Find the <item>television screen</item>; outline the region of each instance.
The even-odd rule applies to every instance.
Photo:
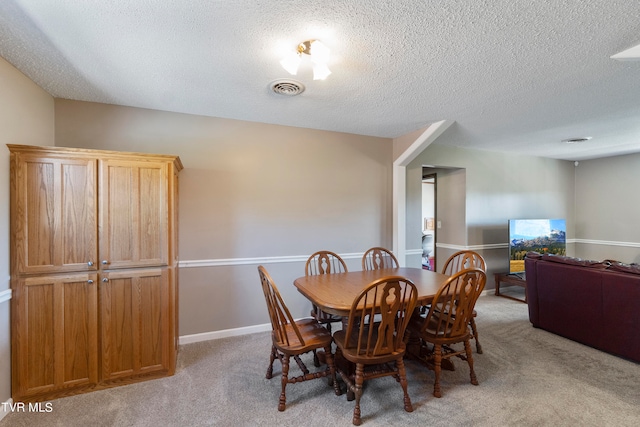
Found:
[[[566,255],[566,224],[564,219],[513,219],[509,221],[509,262],[511,274],[524,272],[524,259],[527,252],[532,251],[538,252],[543,254]]]

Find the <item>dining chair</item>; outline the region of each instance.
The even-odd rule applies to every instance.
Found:
[[[397,259],[392,252],[382,247],[372,247],[365,252],[362,258],[362,270],[372,270],[388,268],[398,268],[399,264]]]
[[[307,260],[305,266],[305,276],[311,276],[325,274],[340,273],[349,272],[345,262],[340,256],[333,252],[329,251],[318,251],[310,256]],[[344,321],[342,317],[321,311],[315,304],[312,303],[311,316],[327,328],[330,333],[332,329],[331,324]],[[314,366],[320,366],[320,361],[316,351],[314,351]]]
[[[343,358],[355,365],[355,371],[347,369],[348,365],[340,363],[336,370],[347,386],[348,396],[355,395],[355,405],[352,422],[356,425],[362,424],[360,404],[364,380],[391,375],[400,383],[404,394],[404,409],[408,412],[412,412],[413,408],[408,394],[406,373],[403,359],[406,349],[405,332],[417,299],[417,288],[409,279],[398,276],[389,276],[375,280],[359,293],[352,303],[346,328],[335,332],[333,337],[336,344],[336,359]]]
[[[311,276],[324,274],[341,273],[349,272],[345,262],[341,257],[335,253],[330,251],[318,251],[310,256],[306,262],[305,269],[305,276]],[[331,331],[331,323],[342,322],[342,317],[327,313],[321,310],[316,306],[312,304],[311,316],[324,325]]]
[[[446,275],[451,275],[466,268],[479,268],[486,272],[486,264],[484,259],[481,255],[474,251],[468,250],[462,250],[450,256],[445,263],[443,268],[442,273]],[[470,327],[471,327],[476,346],[476,350],[479,355],[483,353],[481,345],[478,338],[478,332],[475,320],[477,316],[477,312],[474,308],[473,315],[470,320]]]
[[[477,267],[460,271],[449,277],[441,286],[435,296],[427,314],[422,317],[417,310],[412,317],[408,328],[411,334],[419,336],[423,349],[431,355],[435,376],[434,389],[433,393],[435,397],[441,397],[440,378],[442,360],[455,356],[467,361],[470,371],[470,382],[474,385],[479,385],[474,370],[472,352],[470,344],[471,334],[468,326],[476,302],[486,283],[486,273]],[[464,343],[464,349],[454,349],[451,345]],[[432,349],[428,349],[428,344],[433,345]]]
[[[278,407],[278,411],[284,411],[286,404],[286,385],[294,383],[329,376],[329,384],[333,386],[335,393],[340,396],[341,392],[336,380],[334,360],[331,350],[332,337],[330,332],[314,319],[310,318],[294,320],[270,275],[262,265],[258,269],[272,327],[272,347],[269,364],[266,375],[266,379],[271,379],[273,375],[273,365],[276,358],[281,362],[282,369],[281,390]],[[324,349],[326,357],[327,366],[325,370],[310,372],[299,356],[320,348]],[[303,374],[294,377],[289,377],[290,358],[293,357]]]

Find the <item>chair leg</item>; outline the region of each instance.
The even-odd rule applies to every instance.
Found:
[[[476,324],[474,318],[472,317],[470,321],[470,325],[472,330],[472,332],[476,345],[476,350],[478,354],[482,354],[483,353],[481,345],[479,342],[478,338],[478,334]]]
[[[406,412],[413,412],[413,407],[408,393],[407,384],[408,386],[406,375],[405,366],[402,357],[395,361],[399,376],[399,381],[402,387],[404,394],[404,408]]]
[[[285,410],[286,400],[286,396],[285,392],[288,381],[288,375],[290,356],[285,354],[282,360],[282,370],[281,389],[281,393],[279,398],[279,402],[278,409],[281,412]]]
[[[470,371],[470,380],[471,384],[476,385],[478,385],[478,383],[475,372],[474,373],[473,360],[471,346],[469,340],[466,340],[464,343],[467,361]]]
[[[277,356],[277,351],[275,346],[272,346],[272,348],[270,356],[270,363],[268,367],[266,375],[266,379],[271,379],[273,376],[273,364]]]
[[[321,362],[317,354],[317,350],[313,350],[313,362],[315,367],[320,367],[322,363]],[[332,322],[328,322],[324,324],[325,328],[329,331],[330,334],[332,332],[331,323]]]
[[[295,355],[294,358],[294,359],[302,372],[303,372],[304,375],[308,375],[309,374],[309,370],[301,359],[299,355]]]
[[[327,347],[325,347],[326,361],[329,371],[329,386],[333,386],[335,394],[339,396],[342,392],[339,386],[338,382],[336,378],[336,368],[334,358],[331,352],[331,347],[330,345]]]
[[[361,425],[362,423],[361,418],[360,401],[362,394],[362,390],[364,379],[364,365],[359,362],[356,366],[355,385],[354,389],[355,397],[355,406],[354,410],[352,423],[355,425]]]
[[[434,349],[434,370],[435,376],[434,389],[433,393],[435,397],[439,398],[441,397],[440,382],[440,378],[442,358],[442,346],[439,344],[435,344]]]

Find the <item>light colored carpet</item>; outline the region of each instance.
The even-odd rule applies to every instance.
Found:
[[[527,305],[494,296],[483,296],[477,304],[479,332],[485,354],[473,356],[480,386],[470,385],[466,363],[456,359],[456,372],[444,371],[442,375],[442,399],[432,397],[433,373],[414,362],[408,361],[409,392],[414,406],[413,414],[403,411],[401,387],[391,376],[367,381],[361,403],[363,426],[411,425],[454,426],[634,426],[640,425],[640,365],[599,351],[532,327],[528,320]],[[181,346],[176,376],[51,401],[52,413],[10,413],[0,423],[0,427],[19,426],[233,426],[351,426],[353,403],[335,395],[324,379],[289,385],[287,389],[287,410],[277,412],[280,383],[280,366],[276,361],[273,380],[265,380],[270,348],[270,336],[267,332]]]

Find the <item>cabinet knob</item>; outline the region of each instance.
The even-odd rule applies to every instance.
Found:
[[[107,278],[103,278],[102,281],[103,282],[105,283],[108,282],[109,279]]]
[[[103,260],[102,263],[103,265],[107,265],[109,262],[107,260]]]
[[[94,282],[94,281],[90,279],[90,280],[87,281],[88,284],[93,284]]]
[[[94,265],[93,261],[90,261],[87,263],[89,267],[93,266]]]

